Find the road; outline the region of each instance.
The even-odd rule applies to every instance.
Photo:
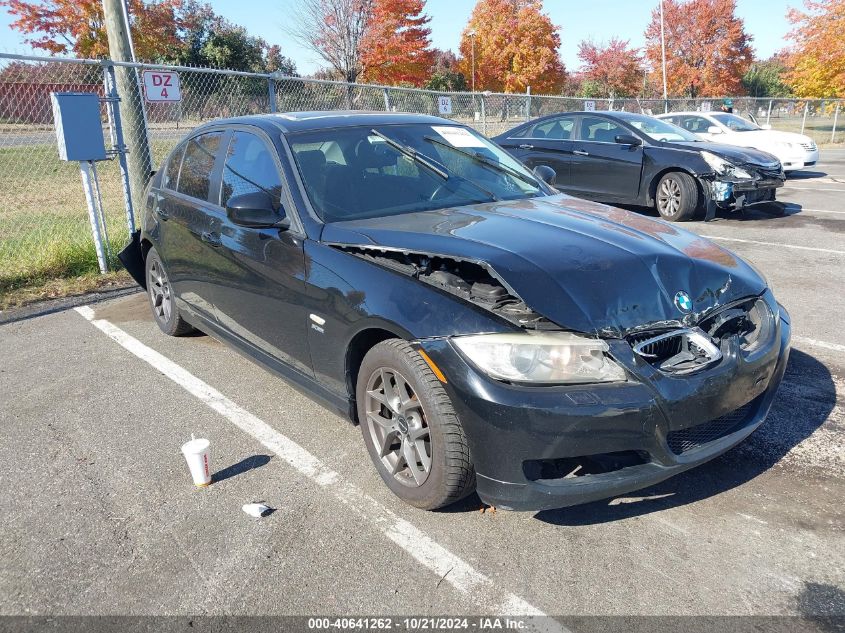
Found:
[[[783,218],[761,211],[684,225],[736,251],[762,270],[793,319],[794,347],[786,377],[769,419],[747,442],[713,462],[639,493],[580,507],[536,513],[483,512],[476,496],[442,512],[423,512],[403,505],[385,489],[367,456],[358,430],[208,336],[169,339],[156,330],[142,294],[1,325],[0,491],[4,509],[0,516],[0,614],[416,614],[541,613],[559,615],[845,615],[843,402],[845,398],[845,303],[842,279],[845,268],[845,151],[827,150],[816,170],[790,179],[779,197],[788,204]],[[178,447],[193,434],[211,439],[214,482],[207,490],[193,488]],[[252,519],[242,512],[241,504],[261,500],[277,510],[263,519]]]

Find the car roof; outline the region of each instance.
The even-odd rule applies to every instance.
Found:
[[[301,112],[273,113],[218,119],[209,122],[196,129],[213,126],[240,125],[254,125],[270,133],[274,128],[286,134],[291,133],[333,128],[370,125],[413,124],[460,125],[453,121],[435,116],[405,113],[397,113],[374,111],[305,111]]]
[[[691,111],[682,111],[678,112],[661,113],[652,116],[659,117],[663,117],[683,115],[686,116],[691,115],[706,116],[714,114],[719,114],[713,112]]]

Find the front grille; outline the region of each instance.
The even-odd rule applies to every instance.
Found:
[[[650,357],[654,357],[658,359],[664,359],[669,358],[679,353],[682,349],[682,339],[679,337],[673,337],[661,339],[643,346],[641,351]],[[654,337],[655,333],[647,333],[649,334],[631,337],[631,344],[636,344]]]
[[[755,400],[733,411],[713,420],[686,429],[668,432],[667,442],[670,449],[675,455],[680,455],[726,436],[747,424],[749,416],[754,409]]]

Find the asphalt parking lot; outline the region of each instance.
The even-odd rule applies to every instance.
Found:
[[[409,508],[391,495],[369,461],[358,429],[316,405],[278,379],[206,335],[172,340],[157,331],[142,293],[0,325],[0,379],[2,439],[0,446],[0,615],[85,614],[419,614],[538,613],[570,615],[845,615],[845,417],[845,150],[823,150],[820,165],[790,178],[778,197],[787,205],[783,217],[763,209],[684,226],[742,254],[762,271],[793,318],[793,350],[787,374],[769,419],[747,442],[709,464],[641,492],[580,507],[537,513],[483,512],[476,496],[435,514]],[[207,490],[192,487],[179,447],[192,433],[211,439],[214,482]],[[277,511],[261,519],[248,518],[241,505],[262,500]]]

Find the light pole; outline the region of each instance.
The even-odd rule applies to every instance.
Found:
[[[471,84],[471,90],[474,94],[475,90],[475,42],[476,30],[473,29],[468,32],[468,34],[471,39],[471,46],[472,54],[471,52],[472,61]]]
[[[668,98],[667,85],[666,62],[665,34],[664,25],[664,19],[663,0],[660,0],[659,4],[660,8],[660,23],[661,39],[662,61],[663,94],[664,104],[664,111],[668,113]]]

